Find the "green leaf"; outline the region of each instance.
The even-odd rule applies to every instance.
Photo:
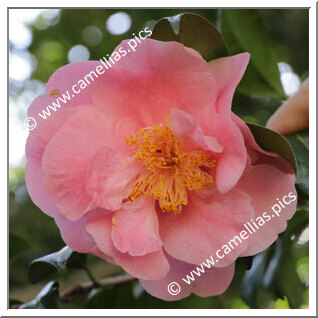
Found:
[[[287,136],[287,138],[293,149],[295,153],[298,165],[297,177],[296,182],[296,187],[299,193],[307,199],[309,198],[309,141],[308,130],[303,132]]]
[[[250,309],[250,307],[240,298],[235,298],[233,301],[231,308],[232,309]]]
[[[288,300],[285,296],[284,299],[278,299],[275,304],[275,309],[290,309],[289,302],[288,304]]]
[[[193,294],[186,298],[181,300],[168,302],[154,297],[145,291],[139,282],[128,282],[128,283],[100,288],[93,289],[88,296],[84,307],[85,309],[122,308],[140,308],[144,309],[151,308],[166,308],[183,309],[187,308],[191,309],[196,308],[215,308],[215,297],[200,297]]]
[[[205,60],[209,61],[219,57],[227,56],[228,52],[222,36],[216,28],[207,20],[199,15],[191,13],[184,13],[171,17],[167,17],[158,21],[154,27],[151,38],[162,41],[176,41],[199,52]]]
[[[253,308],[257,307],[257,294],[260,285],[271,253],[270,249],[266,249],[265,251],[256,255],[253,259],[253,263],[251,269],[246,272],[242,281],[241,290],[241,294],[243,299],[247,305]]]
[[[287,297],[290,308],[300,308],[304,301],[304,297],[303,297],[306,287],[304,283],[302,283],[298,275],[296,266],[297,260],[292,251],[292,244],[294,243],[289,236],[284,233],[277,241],[275,245],[276,249],[275,254],[268,266],[263,278],[263,283],[269,290],[273,290],[279,298]]]
[[[30,249],[31,249],[31,245],[28,241],[16,234],[12,233],[10,233],[9,236],[9,258],[10,262],[15,259],[19,257],[21,254]]]
[[[275,96],[286,97],[281,84],[277,58],[260,15],[256,9],[222,9],[222,34],[231,55],[243,52],[247,52],[251,53],[250,62],[242,81],[238,87],[238,91],[248,95],[252,94],[260,96]]]
[[[253,124],[248,124],[249,127],[256,141],[260,147],[267,151],[277,153],[288,161],[293,167],[296,173],[297,171],[297,163],[295,155],[293,150],[287,139],[283,136],[278,133],[264,127]]]
[[[298,260],[301,256],[300,252],[300,248],[296,243],[299,236],[308,223],[308,210],[305,206],[301,205],[292,219],[288,221],[288,226],[285,232],[281,233],[277,241],[263,252],[255,256],[253,260],[252,268],[245,273],[242,283],[241,293],[244,300],[250,307],[257,308],[262,308],[262,300],[263,296],[262,292],[266,290],[276,298],[278,297],[282,299],[287,298],[291,308],[299,308],[304,302],[304,294],[306,287],[301,281],[297,271]],[[307,247],[303,246],[303,252],[306,252]]]
[[[89,294],[84,308],[91,309],[116,308],[138,308],[138,304],[135,299],[132,290],[133,282],[128,283],[116,286],[112,286],[101,288],[97,288],[92,290]]]
[[[34,260],[30,263],[29,270],[29,279],[31,283],[35,283],[45,278],[52,273],[57,272],[64,278],[67,268],[85,268],[86,264],[86,255],[74,252],[72,249],[66,246],[59,251],[45,256]]]
[[[44,287],[40,292],[34,299],[29,302],[24,304],[19,307],[21,309],[57,309],[62,308],[61,303],[59,296],[59,287],[57,282],[52,281],[47,284]]]

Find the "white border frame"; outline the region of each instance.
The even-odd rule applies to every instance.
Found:
[[[316,316],[316,165],[316,64],[316,1],[275,0],[256,1],[240,0],[242,1],[221,0],[217,1],[197,0],[193,2],[162,0],[160,3],[163,8],[175,7],[184,8],[213,8],[217,7],[224,8],[235,7],[264,8],[268,7],[277,8],[309,8],[309,19],[310,75],[310,148],[309,152],[310,162],[310,174],[309,178],[310,192],[310,201],[309,205],[310,217],[309,245],[310,265],[309,309],[269,309],[265,310],[251,309],[92,309],[31,309],[25,310],[7,309],[7,302],[8,296],[7,283],[7,262],[1,261],[1,295],[0,314],[8,316],[81,316],[103,316],[107,315],[118,316],[158,316],[162,315],[187,316],[255,316]],[[0,4],[0,20],[3,25],[0,29],[1,43],[7,43],[7,8],[33,8],[40,7],[57,8],[61,7],[68,8],[74,7],[75,2],[68,0],[56,0],[50,3],[50,6],[45,6],[42,0],[14,0],[10,1],[6,0]],[[7,115],[5,106],[8,101],[8,95],[7,79],[3,75],[0,87],[1,91],[2,106],[0,112],[3,123],[0,127],[0,139],[3,149],[7,148],[8,127],[5,119]],[[125,8],[151,7],[151,3],[144,1],[132,2],[119,0],[115,2],[108,2],[96,0],[90,0],[88,4],[93,7],[102,8],[107,4]],[[7,255],[8,224],[7,215],[4,211],[8,206],[1,210],[1,243],[2,255]],[[1,203],[7,202],[8,191],[6,179],[1,177]],[[0,50],[1,61],[7,61],[7,54],[8,46],[6,50]],[[1,164],[3,168],[8,165],[8,156],[5,163],[5,156],[0,156]],[[78,7],[87,7],[82,5]]]

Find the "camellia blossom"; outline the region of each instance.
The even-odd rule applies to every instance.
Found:
[[[233,277],[235,260],[241,256],[249,256],[261,252],[276,240],[279,233],[285,230],[288,221],[296,211],[296,201],[291,202],[280,215],[261,227],[252,237],[244,241],[191,284],[183,287],[178,295],[170,295],[166,286],[173,281],[178,281],[244,229],[243,224],[251,219],[256,220],[280,198],[291,192],[295,193],[295,174],[291,165],[277,154],[266,152],[257,145],[247,125],[231,111],[233,94],[245,71],[249,60],[249,53],[216,59],[208,63],[195,51],[175,42],[162,42],[148,39],[142,42],[134,52],[128,54],[69,102],[30,132],[26,147],[27,162],[26,181],[29,193],[34,203],[55,220],[67,245],[81,253],[91,253],[120,266],[131,275],[137,277],[148,292],[161,299],[176,300],[194,293],[201,296],[217,295],[225,291]],[[101,65],[96,60],[69,64],[57,70],[47,82],[47,94],[37,97],[28,109],[28,116],[35,116],[56,98],[50,92],[71,90],[73,83]]]

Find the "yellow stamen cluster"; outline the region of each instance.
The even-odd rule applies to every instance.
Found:
[[[129,137],[125,136],[127,145],[135,148],[133,155],[133,159],[142,161],[146,168],[144,172],[140,174],[132,187],[133,189],[129,199],[133,201],[140,195],[152,195],[159,203],[161,210],[165,212],[172,211],[176,213],[180,213],[183,206],[187,206],[188,202],[187,190],[197,190],[204,186],[212,184],[213,180],[211,175],[201,168],[205,168],[215,167],[215,161],[207,153],[197,150],[189,152],[185,152],[179,141],[168,126],[156,125],[149,128],[144,128]]]

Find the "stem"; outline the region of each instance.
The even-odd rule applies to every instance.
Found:
[[[135,277],[133,277],[127,274],[126,274],[118,276],[110,277],[100,280],[100,281],[96,287],[96,283],[93,280],[89,282],[85,282],[83,283],[77,284],[67,289],[60,294],[60,297],[62,301],[71,301],[75,295],[83,292],[92,290],[93,289],[98,286],[98,287],[102,287],[121,284],[135,280]]]

